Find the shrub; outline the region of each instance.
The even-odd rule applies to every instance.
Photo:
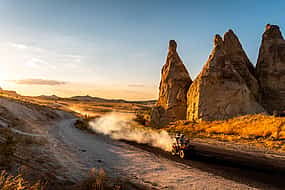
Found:
[[[274,110],[273,112],[273,116],[276,117],[278,117],[279,116],[278,111]]]
[[[148,124],[150,121],[151,110],[149,109],[144,109],[146,110],[141,110],[136,112],[135,115],[134,121],[135,121],[140,124],[145,126],[148,125]]]
[[[95,119],[99,117],[92,117],[88,115],[84,115],[82,119],[77,119],[75,123],[74,124],[75,127],[82,130],[88,130],[89,128],[89,123],[90,121]]]
[[[15,176],[9,175],[4,169],[0,174],[0,189],[3,190],[40,190],[44,189],[44,185],[42,183],[38,182],[35,182],[37,183],[31,185],[26,181],[24,179],[21,175],[17,175]]]
[[[112,190],[116,189],[113,187],[116,187],[109,184],[111,183],[108,183],[108,179],[106,174],[104,170],[102,169],[96,170],[98,169],[92,168],[90,171],[89,176],[88,178],[82,181],[74,187],[74,189],[79,190]]]

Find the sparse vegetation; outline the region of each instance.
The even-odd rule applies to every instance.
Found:
[[[69,189],[78,190],[134,190],[132,189],[143,190],[147,188],[142,185],[131,183],[128,179],[117,179],[109,178],[106,173],[102,168],[100,169],[98,169],[94,168],[90,170],[89,177],[83,180]]]
[[[144,188],[132,183],[127,180],[113,179],[108,177],[106,173],[103,169],[96,169],[91,169],[88,177],[80,181],[75,184],[73,183],[64,185],[56,184],[49,184],[49,182],[44,180],[42,181],[37,181],[32,183],[25,179],[21,174],[13,175],[9,174],[8,172],[4,170],[0,171],[0,189],[3,190],[52,190],[56,189],[67,190],[117,190],[140,189],[144,189]]]
[[[218,140],[225,141],[250,141],[256,143],[260,143],[267,147],[276,149],[281,150],[285,150],[285,118],[282,117],[270,116],[258,114],[259,115],[250,115],[242,116],[227,120],[223,121],[217,121],[209,122],[203,121],[199,123],[187,121],[179,121],[172,123],[167,129],[168,131],[173,132],[181,132],[185,133],[188,137],[210,138],[214,138]]]
[[[4,169],[0,174],[0,189],[3,190],[43,190],[45,185],[40,182],[37,182],[33,184],[29,184],[23,177],[22,175],[15,175],[17,176],[9,175]]]
[[[77,119],[74,125],[76,128],[83,130],[88,130],[89,125],[88,125],[90,121],[96,119],[97,117],[90,116],[88,115],[84,115],[81,119]]]
[[[79,184],[75,185],[75,188],[73,189],[84,190],[106,190],[115,190],[115,185],[110,185],[110,183],[108,183],[108,179],[105,171],[102,169],[97,170],[97,169],[94,168],[90,170],[90,173],[88,178],[80,182]],[[118,186],[117,190],[118,188],[118,190],[121,188]]]
[[[135,121],[140,124],[144,126],[148,126],[149,122],[150,122],[150,118],[151,108],[149,107],[143,107],[143,109],[139,109],[136,111],[134,121]]]
[[[147,125],[147,124],[149,120],[147,117],[148,116],[140,112],[137,112],[136,114],[136,118],[135,116],[134,121],[135,121],[140,124],[143,125]]]

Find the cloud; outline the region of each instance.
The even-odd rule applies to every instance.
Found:
[[[43,69],[54,70],[58,68],[59,67],[65,67],[66,65],[68,68],[70,63],[72,68],[78,68],[77,64],[79,66],[84,63],[86,56],[76,53],[59,51],[58,49],[52,49],[40,47],[38,45],[34,44],[26,44],[15,42],[7,42],[8,46],[12,47],[14,52],[16,48],[19,57],[21,54],[23,60],[25,60],[24,63],[25,66],[32,69]],[[75,65],[77,66],[72,66]]]
[[[27,45],[18,43],[10,43],[11,46],[16,48],[19,49],[26,49],[29,47]]]
[[[26,64],[28,67],[37,68],[44,65],[48,65],[49,64],[45,61],[37,58],[31,58],[30,60],[26,62]]]
[[[22,85],[46,85],[50,86],[63,85],[68,83],[64,81],[51,80],[39,79],[22,79],[20,80],[10,80],[7,82],[11,82]]]
[[[33,68],[45,68],[52,69],[56,69],[56,67],[55,66],[50,64],[46,61],[42,59],[36,58],[34,57],[27,61],[25,65],[28,67]]]
[[[24,52],[29,53],[44,54],[49,52],[49,50],[44,48],[39,47],[34,45],[28,44],[19,43],[15,42],[7,42],[8,45],[13,48]]]
[[[133,88],[141,87],[145,87],[145,85],[141,84],[129,84],[128,87],[135,87]]]

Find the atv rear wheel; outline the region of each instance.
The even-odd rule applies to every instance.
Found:
[[[180,158],[183,159],[185,156],[184,150],[180,150],[179,153]]]

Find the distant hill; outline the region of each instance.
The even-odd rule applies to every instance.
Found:
[[[52,100],[59,100],[62,98],[55,95],[47,96],[49,95],[40,95],[42,96],[38,96],[38,98]]]
[[[88,95],[84,96],[74,96],[67,99],[78,101],[92,101],[101,102],[105,102],[109,100],[106,99],[97,97],[93,97]]]
[[[62,98],[55,95],[48,96],[46,95],[40,95],[42,96],[38,96],[38,98],[50,100],[68,100],[77,101],[94,102],[104,102],[121,103],[129,103],[146,104],[155,104],[156,102],[156,100],[137,101],[130,101],[122,99],[107,99],[98,97],[88,96],[90,95],[82,96],[75,96],[67,98]]]
[[[15,96],[20,96],[19,93],[18,95],[16,91],[6,90],[5,90],[0,87],[0,94],[2,95]]]
[[[92,96],[87,95],[85,96],[74,96],[67,99],[69,99],[79,101],[90,101],[101,102],[105,102],[122,103],[131,103],[148,104],[152,104],[156,103],[156,100],[137,101],[130,101],[122,99],[108,99],[96,97],[92,97]]]

